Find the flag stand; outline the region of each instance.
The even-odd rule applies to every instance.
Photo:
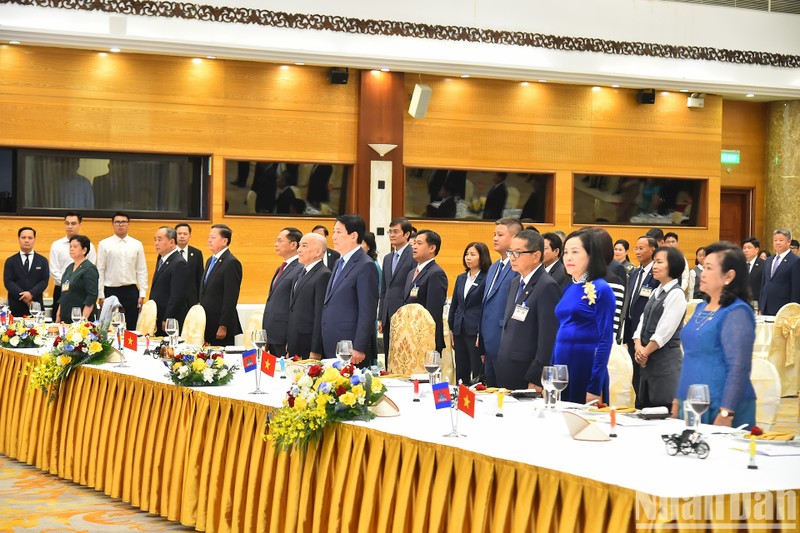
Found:
[[[261,367],[263,354],[263,350],[257,348],[257,363],[255,381],[256,379],[256,389],[248,394],[267,394],[267,392],[260,389],[261,381],[261,373],[262,375]]]
[[[451,395],[451,405],[450,409],[451,429],[450,433],[443,435],[445,437],[451,437],[455,438],[466,437],[466,435],[459,433],[457,428],[458,422],[458,396],[456,392]],[[453,411],[456,411],[455,416]]]

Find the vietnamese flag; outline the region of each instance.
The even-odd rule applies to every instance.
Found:
[[[473,418],[475,414],[475,393],[466,386],[462,384],[459,385],[458,404],[458,409]]]
[[[261,371],[271,377],[274,377],[275,371],[277,364],[277,358],[273,355],[268,352],[264,352],[262,355],[261,366]]]
[[[124,347],[132,350],[137,352],[138,346],[138,338],[136,334],[132,331],[125,330],[124,335]]]
[[[451,395],[450,396],[449,383],[446,381],[432,385],[432,388],[434,401],[435,403],[436,409],[448,408],[452,406]]]
[[[251,349],[242,353],[244,371],[249,372],[257,368],[257,358],[255,349]]]

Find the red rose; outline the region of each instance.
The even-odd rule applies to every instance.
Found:
[[[294,362],[300,361],[301,360],[299,356],[298,355],[294,355],[291,360]]]
[[[597,402],[595,405],[596,408],[601,409],[607,407],[607,404],[606,404],[602,402]]]
[[[478,383],[477,385],[476,383],[475,390],[478,391],[483,391],[487,389],[486,385],[482,383]]]
[[[217,353],[213,353],[211,357],[212,360],[215,360],[223,356],[220,353],[216,352]]]
[[[341,385],[336,389],[336,394],[337,396],[341,396],[345,394],[347,391],[345,387]]]
[[[754,436],[759,436],[763,434],[763,430],[759,427],[754,425],[751,430],[750,434]]]
[[[380,370],[379,372],[380,376],[384,376],[388,375],[388,372],[385,370]]]
[[[307,375],[308,373],[308,376],[313,378],[318,376],[321,375],[323,369],[321,365],[312,365],[308,370]]]
[[[36,329],[32,328],[29,331],[30,335],[34,336],[38,336],[39,334]]]
[[[6,335],[10,338],[14,337],[16,333],[15,330],[11,329],[9,329],[6,333]]]
[[[178,361],[182,361],[183,357],[183,354],[175,354],[174,357],[175,360]]]
[[[289,407],[293,407],[294,406],[295,398],[290,393],[287,397],[287,402]]]
[[[343,377],[350,377],[354,374],[355,369],[353,365],[348,364],[343,367],[340,373]]]

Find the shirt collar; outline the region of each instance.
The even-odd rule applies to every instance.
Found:
[[[421,272],[427,265],[435,260],[435,257],[434,257],[418,265],[416,269],[419,272]]]
[[[19,255],[20,253],[20,257],[24,260],[26,255],[26,253],[21,250],[20,249]],[[31,261],[32,260],[35,252],[32,249],[30,253],[29,251],[27,255],[30,257]]]
[[[166,254],[167,255],[161,256],[162,263],[167,261],[168,258],[175,253],[178,252],[178,248],[176,247],[171,251]]]
[[[293,261],[298,260],[299,256],[297,255],[295,255],[289,258],[284,261],[285,262],[287,266],[293,262]]]
[[[304,267],[306,273],[310,272],[310,270],[314,268],[316,264],[321,262],[322,260],[323,259],[319,259],[312,262],[312,263]]]
[[[356,252],[361,249],[360,245],[355,247],[351,250],[342,256],[342,259],[345,265],[348,261],[349,261]]]
[[[395,250],[396,253],[401,254],[402,254],[405,249],[409,246],[409,242],[407,240],[406,244],[401,247],[400,248]]]
[[[228,250],[228,247],[225,247],[225,248],[218,252],[218,253],[212,255],[218,259]]]
[[[526,284],[527,285],[533,276],[538,270],[538,269],[542,267],[541,263],[535,267],[529,274],[522,278],[522,283]]]
[[[670,290],[673,287],[681,280],[678,279],[673,279],[673,280],[664,285],[659,286],[657,289],[656,293],[659,294],[662,292],[666,292]]]

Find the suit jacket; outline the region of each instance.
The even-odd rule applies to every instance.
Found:
[[[275,279],[280,269],[276,269],[270,284],[271,289],[265,304],[262,322],[262,326],[266,331],[268,344],[283,345],[287,344],[287,331],[288,327],[290,298],[296,275],[304,267],[297,259],[287,265],[279,278]]]
[[[756,256],[753,265],[748,275],[748,284],[751,292],[750,299],[757,301],[760,299],[760,295],[762,280],[764,273],[764,260]],[[699,285],[699,279],[695,282]]]
[[[540,385],[542,368],[550,364],[559,323],[555,314],[555,308],[561,297],[562,289],[551,276],[546,275],[543,268],[539,268],[533,275],[517,301],[517,295],[521,279],[518,275],[511,283],[506,301],[504,314],[502,336],[495,369],[498,386],[513,389],[527,388],[529,383]],[[528,309],[524,321],[519,321],[512,318],[518,303],[522,305],[523,301]]]
[[[638,290],[634,293],[635,286],[642,271],[641,265],[631,273],[630,279],[625,295],[625,300],[623,304],[623,316],[625,317],[624,336],[624,342],[629,343],[633,341],[632,336],[638,325],[647,302],[649,298],[640,296],[642,288],[647,287],[654,290],[661,284],[652,277],[652,267]]]
[[[558,284],[562,289],[562,290],[571,282],[571,278],[566,271],[564,264],[558,259],[552,266],[552,268],[549,272],[549,274]]]
[[[435,323],[436,350],[441,353],[445,346],[443,330],[443,310],[447,295],[448,281],[446,275],[440,266],[434,260],[427,264],[419,273],[415,279],[413,279],[416,267],[407,274],[404,290],[404,305],[416,303],[422,305],[431,315]],[[416,295],[411,294],[416,287]]]
[[[378,301],[378,273],[373,261],[360,247],[352,255],[339,274],[335,274],[341,259],[336,264],[326,290],[322,314],[322,330],[324,353],[326,357],[335,357],[336,343],[340,340],[352,340],[354,349],[368,354],[373,342]]]
[[[161,324],[168,318],[176,318],[181,327],[187,312],[186,293],[187,286],[191,283],[189,272],[189,265],[176,250],[156,270],[153,276],[150,291],[150,299],[156,302],[157,312],[156,335],[166,335]]]
[[[380,292],[380,302],[378,319],[382,322],[383,328],[387,327],[390,323],[391,318],[403,304],[405,297],[405,283],[409,272],[416,268],[417,265],[412,256],[413,252],[411,246],[406,246],[401,255],[397,267],[396,272],[392,272],[393,253],[386,255],[383,259],[382,269],[383,273]]]
[[[331,272],[323,263],[319,262],[301,278],[297,275],[291,293],[288,314],[287,345],[287,352],[290,356],[297,355],[306,360],[311,352],[323,354],[323,347],[321,318],[324,299]]]
[[[187,310],[199,302],[199,292],[202,284],[205,268],[203,253],[198,249],[192,246],[188,246],[186,250],[187,256],[185,259],[188,265],[188,281],[186,285],[186,304]],[[176,253],[180,254],[180,250]]]
[[[492,265],[487,273],[485,284],[485,291],[482,304],[482,311],[479,334],[480,348],[481,353],[489,357],[496,358],[499,350],[504,318],[507,297],[512,280],[519,276],[512,270],[509,261],[492,286],[492,281],[501,264],[499,260]]]
[[[490,189],[487,194],[482,219],[495,220],[501,218],[507,201],[508,190],[505,182],[501,182]]]
[[[227,249],[221,256],[202,285],[200,292],[200,302],[206,313],[205,341],[217,345],[216,335],[217,329],[221,326],[227,327],[227,335],[225,342],[232,343],[235,335],[243,333],[236,308],[238,300],[242,278],[242,266],[238,259]],[[209,257],[204,273],[212,261]]]
[[[276,198],[275,211],[278,214],[290,214],[295,200],[296,199],[295,194],[291,187],[287,186]]]
[[[29,306],[20,300],[20,293],[27,291],[31,293],[33,300],[43,305],[43,293],[49,282],[49,267],[48,260],[43,256],[35,252],[29,259],[30,265],[27,271],[23,266],[23,260],[18,251],[6,260],[4,268],[4,283],[8,293],[8,304],[13,316],[23,316],[29,314]]]
[[[434,218],[456,218],[457,208],[455,197],[451,196],[441,202],[437,208],[432,205],[428,207],[428,216]]]
[[[763,315],[775,315],[786,304],[792,302],[800,303],[800,259],[790,251],[785,256],[772,276],[773,262],[777,256],[771,256],[764,262],[761,288],[759,297],[759,309]]]
[[[463,335],[477,336],[480,325],[480,321],[482,306],[482,300],[485,289],[486,273],[481,271],[475,279],[465,298],[464,291],[468,273],[464,272],[457,277],[449,310],[448,321],[451,332],[455,335]]]
[[[334,266],[341,256],[335,249],[328,248],[326,252],[326,256],[324,262],[325,266],[331,271]]]

